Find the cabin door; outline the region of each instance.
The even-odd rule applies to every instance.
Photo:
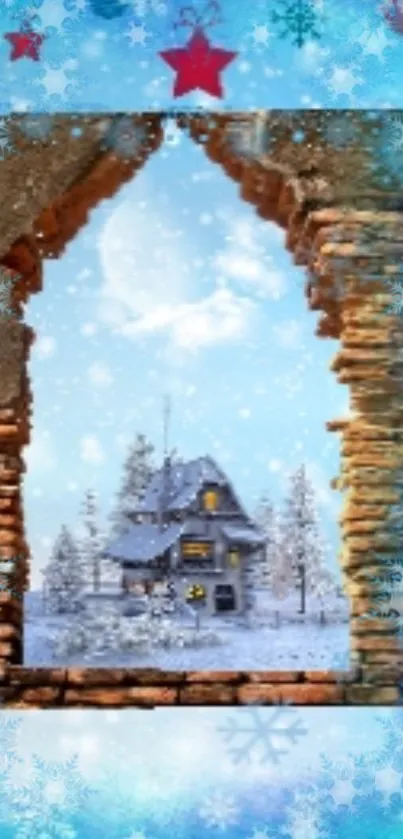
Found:
[[[234,587],[230,585],[221,584],[216,586],[215,591],[215,606],[216,612],[230,612],[236,610],[236,601]]]

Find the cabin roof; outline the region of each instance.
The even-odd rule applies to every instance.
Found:
[[[255,545],[257,546],[262,545],[266,542],[266,538],[257,526],[239,526],[235,524],[230,524],[228,525],[222,525],[220,528],[222,533],[226,539],[236,544],[245,545]]]
[[[196,498],[198,493],[205,484],[210,484],[229,487],[241,511],[245,512],[228,478],[219,468],[213,459],[207,455],[193,460],[171,464],[168,471],[167,478],[166,496],[164,500],[164,509],[170,512],[186,510]],[[153,476],[146,490],[143,500],[138,508],[138,513],[157,513],[164,493],[164,466],[153,475]]]
[[[159,525],[155,524],[140,524],[134,525],[129,531],[114,542],[105,550],[105,556],[113,560],[140,562],[147,563],[161,555],[178,539],[181,534],[182,526],[179,522],[174,524],[166,525],[161,529]]]

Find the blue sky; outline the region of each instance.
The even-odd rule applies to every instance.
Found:
[[[38,580],[38,571],[62,522],[75,529],[82,495],[90,485],[99,493],[103,520],[110,511],[120,479],[123,456],[137,431],[145,431],[156,446],[158,460],[162,455],[162,413],[164,392],[172,396],[171,442],[185,459],[210,453],[228,473],[249,510],[253,510],[260,495],[267,491],[277,503],[285,494],[287,473],[305,461],[314,484],[332,567],[336,567],[336,551],[339,546],[336,518],[341,498],[327,485],[338,472],[338,439],[325,431],[324,422],[347,412],[347,392],[328,369],[338,342],[314,337],[318,314],[309,312],[303,291],[304,270],[293,265],[280,227],[260,221],[253,208],[240,199],[237,186],[184,133],[174,135],[168,123],[166,144],[151,158],[141,172],[113,198],[94,210],[88,223],[59,260],[45,262],[44,291],[30,299],[25,316],[38,335],[29,364],[34,394],[34,424],[31,446],[25,451],[29,468],[25,483],[28,536],[33,549],[33,582]]]
[[[0,33],[15,32],[28,9],[37,15],[31,19],[37,31],[46,35],[38,63],[27,59],[10,62],[10,43],[0,36],[0,99],[3,112],[11,108],[33,110],[118,109],[136,110],[203,106],[228,109],[281,108],[371,108],[402,107],[401,67],[403,62],[403,36],[395,33],[385,21],[380,9],[383,4],[375,0],[315,0],[318,39],[308,36],[302,50],[295,46],[292,37],[280,38],[284,26],[272,22],[272,12],[285,6],[286,0],[256,0],[252,3],[238,0],[221,0],[222,23],[206,30],[213,44],[238,51],[239,55],[223,74],[225,97],[221,101],[202,93],[194,93],[172,100],[174,73],[157,55],[161,49],[185,45],[190,35],[190,28],[173,29],[180,9],[185,4],[178,0],[128,0],[124,15],[108,20],[93,13],[95,8],[106,0],[4,0],[0,14]],[[200,14],[207,5],[201,0],[191,3]]]

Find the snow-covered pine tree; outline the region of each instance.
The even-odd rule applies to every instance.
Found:
[[[91,490],[87,490],[85,494],[82,509],[82,524],[84,535],[80,546],[82,563],[86,573],[86,577],[93,592],[99,592],[101,587],[102,567],[105,561],[102,559],[103,541],[100,531],[98,520],[99,517],[97,501],[95,492]]]
[[[70,532],[66,526],[62,526],[60,533],[54,545],[50,559],[44,571],[44,586],[46,593],[46,605],[49,611],[58,614],[73,613],[79,611],[83,604],[83,596],[85,581],[80,553]]]
[[[281,567],[280,582],[290,593],[294,590],[303,583],[306,592],[322,598],[329,588],[330,572],[326,567],[313,486],[307,475],[305,466],[301,465],[290,477],[290,489],[286,501],[281,524]],[[304,603],[301,608],[304,612]]]
[[[123,477],[120,489],[117,494],[116,504],[110,518],[112,528],[111,537],[117,538],[127,531],[136,520],[141,521],[141,516],[136,517],[136,510],[143,497],[147,486],[155,470],[153,460],[154,446],[149,442],[144,434],[138,433],[132,445],[131,445],[123,466]]]
[[[266,541],[264,549],[257,556],[258,561],[256,565],[256,580],[260,587],[269,591],[275,551],[276,535],[276,517],[274,508],[272,503],[267,495],[263,495],[260,499],[254,517],[255,522],[266,537]]]
[[[258,550],[251,553],[245,560],[242,567],[243,585],[246,610],[251,610],[265,599],[267,600],[270,594],[272,570],[276,563],[277,546],[276,541],[276,515],[272,504],[267,495],[263,495],[260,500],[253,518],[260,529],[266,537],[266,543]]]

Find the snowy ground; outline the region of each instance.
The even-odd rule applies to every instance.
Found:
[[[308,616],[304,623],[291,623],[283,617],[279,630],[272,625],[265,625],[249,629],[230,623],[222,624],[221,620],[213,619],[203,625],[218,635],[220,641],[218,645],[199,648],[155,649],[147,653],[136,652],[124,653],[118,651],[106,654],[77,654],[60,658],[53,655],[50,640],[51,633],[69,625],[69,618],[45,617],[36,609],[26,609],[24,664],[28,666],[98,666],[155,667],[167,670],[262,670],[331,669],[348,654],[349,640],[348,622],[338,622],[320,626],[316,618]]]

